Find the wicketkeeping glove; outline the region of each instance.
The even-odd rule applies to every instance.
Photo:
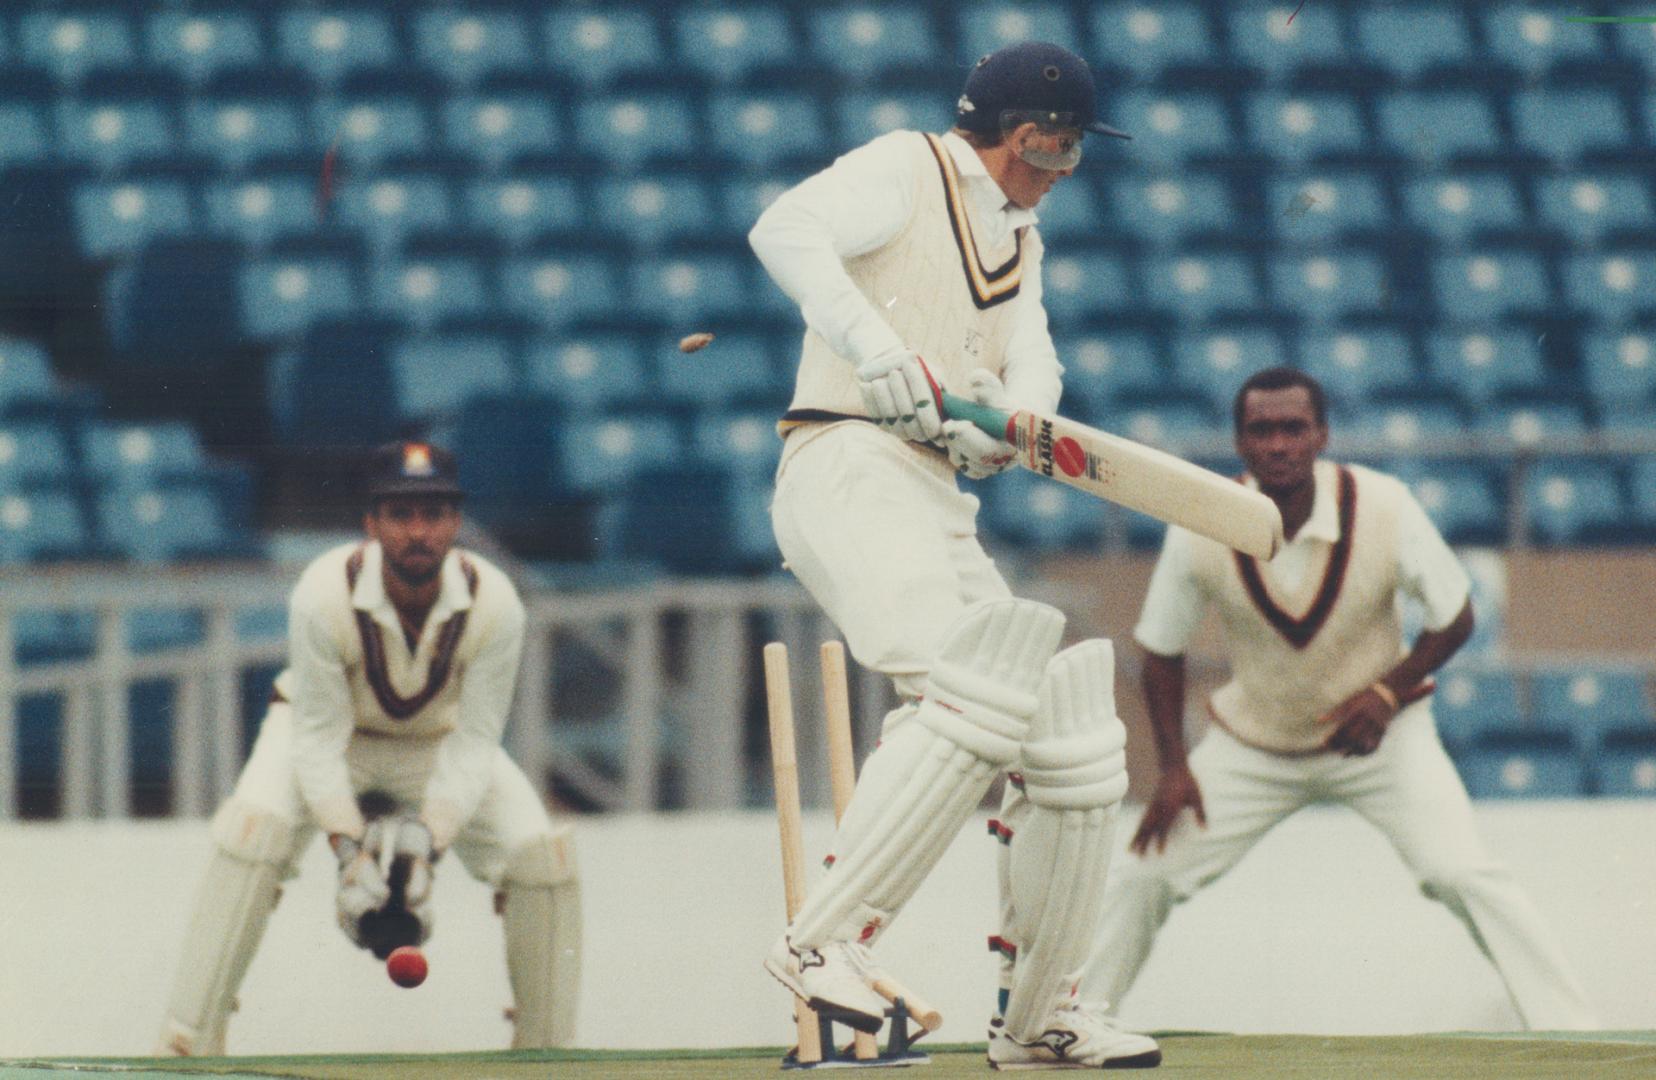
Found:
[[[942,424],[934,383],[924,362],[916,353],[907,349],[894,349],[862,364],[856,371],[863,402],[870,418],[887,427],[900,437],[917,442],[935,442],[942,437]]]
[[[390,888],[382,871],[377,857],[384,841],[383,822],[375,821],[369,825],[361,842],[344,836],[335,839],[334,848],[339,865],[336,911],[339,924],[348,937],[359,946],[368,947],[362,931],[362,917],[379,909],[390,900]]]
[[[433,927],[433,911],[429,903],[433,876],[433,864],[436,858],[431,830],[421,820],[409,818],[394,822],[396,829],[394,845],[395,857],[408,859],[409,872],[403,895],[405,909],[418,920],[420,925],[420,939],[422,943],[430,937]]]
[[[970,422],[961,420],[946,420],[941,427],[951,463],[970,479],[981,479],[998,473],[1012,465],[1016,458],[1016,448],[1011,444],[992,437]],[[977,402],[1010,412],[1013,408],[1009,401],[1003,384],[999,378],[987,369],[979,368],[969,374],[968,384],[972,398]]]

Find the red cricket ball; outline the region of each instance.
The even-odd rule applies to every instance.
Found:
[[[387,973],[392,981],[400,987],[409,988],[417,987],[423,983],[428,973],[428,964],[421,950],[414,946],[402,946],[391,952],[386,962]]]

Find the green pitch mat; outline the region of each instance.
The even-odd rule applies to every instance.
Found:
[[[1337,1080],[1430,1080],[1450,1076],[1463,1080],[1615,1080],[1656,1077],[1656,1031],[1578,1034],[1446,1035],[1381,1037],[1243,1036],[1204,1034],[1159,1034],[1165,1061],[1157,1071],[1138,1074],[1157,1080]],[[0,1062],[0,1080],[66,1080],[71,1076],[119,1076],[132,1080],[198,1080],[205,1075],[236,1080],[299,1078],[306,1080],[529,1080],[533,1078],[672,1080],[728,1080],[779,1076],[780,1049],[742,1049],[714,1051],[566,1051],[417,1055],[346,1055],[212,1059],[179,1063],[152,1059],[73,1059]],[[912,1075],[929,1080],[990,1076],[982,1046],[952,1044],[929,1048],[934,1061]]]

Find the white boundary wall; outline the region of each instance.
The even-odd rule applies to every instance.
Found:
[[[1516,1019],[1491,971],[1452,917],[1419,895],[1378,834],[1343,810],[1316,809],[1288,821],[1226,878],[1176,913],[1124,1011],[1129,1022],[1157,1028],[1330,1033],[1361,1033],[1516,1028]],[[578,1042],[597,1047],[780,1045],[791,1036],[785,993],[759,969],[759,958],[782,922],[775,818],[754,814],[600,818],[579,824],[588,940]],[[149,1050],[179,953],[188,906],[209,850],[204,822],[0,825],[0,1057],[137,1054]],[[318,843],[283,900],[242,994],[243,1009],[231,1026],[231,1050],[240,1053],[461,1050],[504,1046],[509,1034],[501,1012],[508,999],[500,934],[487,891],[451,860],[439,867],[431,979],[416,992],[394,989],[368,955],[352,949],[332,923],[331,859]],[[1656,1029],[1656,801],[1480,804],[1484,833],[1551,921],[1608,1027]],[[967,829],[879,949],[886,966],[945,1010],[945,1041],[980,1040],[990,1007],[995,966],[984,940],[994,927],[994,844],[977,821]],[[818,815],[806,823],[810,862],[828,841],[828,823]]]

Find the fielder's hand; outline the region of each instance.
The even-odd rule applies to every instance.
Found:
[[[1329,713],[1318,720],[1319,724],[1330,726],[1331,730],[1322,745],[1325,750],[1336,752],[1348,757],[1369,755],[1376,750],[1395,712],[1391,704],[1371,686],[1348,698]]]
[[[870,417],[902,438],[919,442],[934,442],[941,438],[942,432],[938,390],[923,360],[910,349],[897,349],[880,355],[862,364],[856,371],[863,402]]]
[[[380,868],[377,855],[383,836],[379,831],[381,822],[370,823],[362,841],[341,835],[329,837],[339,863],[338,888],[336,899],[337,917],[342,930],[359,946],[368,947],[362,932],[362,916],[381,908],[390,898],[389,886]]]
[[[1132,851],[1141,856],[1146,855],[1151,845],[1155,845],[1158,853],[1165,851],[1168,836],[1181,813],[1187,807],[1193,810],[1198,825],[1206,828],[1205,812],[1199,786],[1187,764],[1164,770],[1130,845]]]
[[[1014,445],[990,436],[970,422],[959,420],[945,420],[942,429],[951,464],[970,479],[980,479],[997,474],[1012,465],[1016,457]],[[1002,381],[989,370],[978,368],[967,377],[971,396],[978,403],[1009,411],[1011,407]]]

